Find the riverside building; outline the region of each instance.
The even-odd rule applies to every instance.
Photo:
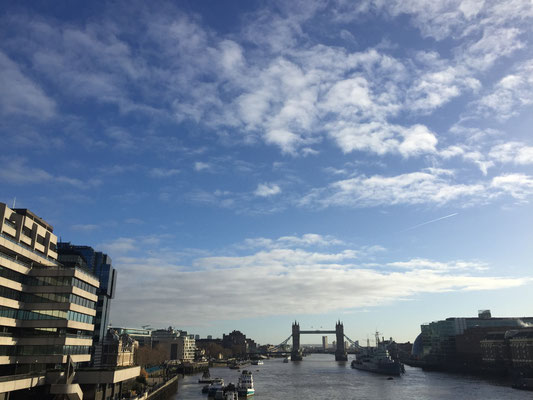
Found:
[[[489,310],[479,310],[478,317],[460,318],[454,317],[421,325],[421,332],[413,347],[415,355],[425,362],[426,367],[445,368],[449,366],[479,364],[482,358],[482,352],[481,341],[488,333],[522,328],[526,324],[533,323],[533,317],[492,317]]]
[[[102,356],[103,342],[106,337],[109,321],[111,299],[114,298],[116,284],[117,272],[112,266],[112,259],[106,254],[95,251],[92,247],[83,245],[73,245],[69,242],[60,242],[57,247],[59,260],[63,265],[71,267],[77,265],[81,265],[99,279],[99,284],[96,292],[97,296],[96,311],[94,322],[93,343],[93,355],[92,362],[94,366],[100,366],[102,362]]]
[[[51,369],[59,369],[67,363],[67,357],[79,365],[88,364],[91,359],[92,338],[97,297],[96,293],[99,283],[95,276],[78,266],[66,268],[57,262],[57,237],[53,232],[53,227],[30,211],[25,209],[10,209],[5,203],[0,203],[0,376],[8,375],[13,379],[0,381],[0,400],[7,387],[15,390],[36,388],[45,382],[45,376],[40,372]],[[20,379],[27,374],[31,374],[33,378]]]
[[[70,259],[67,266],[58,262],[57,238],[51,225],[27,209],[12,209],[0,202],[0,400],[33,399],[46,400],[61,396],[74,400],[104,398],[118,398],[124,381],[139,376],[140,367],[100,370],[88,368],[91,363],[91,354],[100,280],[90,271],[82,258]]]
[[[169,327],[168,329],[153,330],[151,333],[152,337],[152,346],[154,347],[158,346],[166,351],[170,360],[179,360],[183,362],[190,362],[195,360],[196,346],[194,335],[188,335],[187,332],[173,329]]]

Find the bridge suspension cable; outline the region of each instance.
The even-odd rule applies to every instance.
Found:
[[[360,350],[364,348],[358,344],[358,342],[352,340],[346,335],[344,335],[345,339],[348,339],[346,340],[352,344],[352,346],[353,346],[358,350]]]
[[[292,333],[289,337],[282,342],[273,348],[276,349],[283,350],[282,347],[284,347],[289,341],[292,337]]]

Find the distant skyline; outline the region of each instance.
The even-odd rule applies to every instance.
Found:
[[[529,0],[487,1],[438,0],[305,1],[157,1],[61,2],[5,1],[0,12],[0,134],[1,140],[0,201],[32,211],[52,224],[60,239],[108,253],[118,273],[117,294],[111,305],[111,324],[119,326],[164,328],[170,325],[197,335],[219,337],[235,328],[260,343],[279,343],[290,335],[291,321],[298,320],[303,329],[331,329],[340,318],[350,339],[364,341],[377,330],[400,341],[415,340],[421,323],[453,316],[475,317],[478,309],[491,309],[493,316],[533,316],[533,131],[533,3]],[[320,343],[320,336],[302,336],[302,343]]]

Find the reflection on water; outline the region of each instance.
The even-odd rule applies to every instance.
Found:
[[[264,365],[246,367],[253,372],[256,392],[252,400],[292,399],[327,400],[344,399],[371,400],[385,399],[402,400],[475,400],[479,399],[490,400],[519,400],[532,398],[531,392],[524,392],[505,386],[501,383],[481,378],[434,372],[425,372],[420,369],[406,366],[406,373],[402,377],[389,380],[384,376],[374,374],[350,368],[350,362],[335,362],[333,355],[314,354],[304,358],[304,361],[284,363],[282,358],[266,360]],[[173,400],[184,400],[205,399],[206,395],[201,394],[202,385],[197,383],[201,373],[180,380],[178,393]],[[236,383],[240,372],[226,368],[211,368],[211,376],[222,377],[226,384],[230,382]]]

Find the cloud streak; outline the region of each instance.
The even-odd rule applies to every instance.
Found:
[[[443,220],[449,218],[453,217],[459,214],[460,213],[454,213],[438,218],[428,221],[415,225],[406,229],[400,232],[404,232],[412,230],[429,224]]]

